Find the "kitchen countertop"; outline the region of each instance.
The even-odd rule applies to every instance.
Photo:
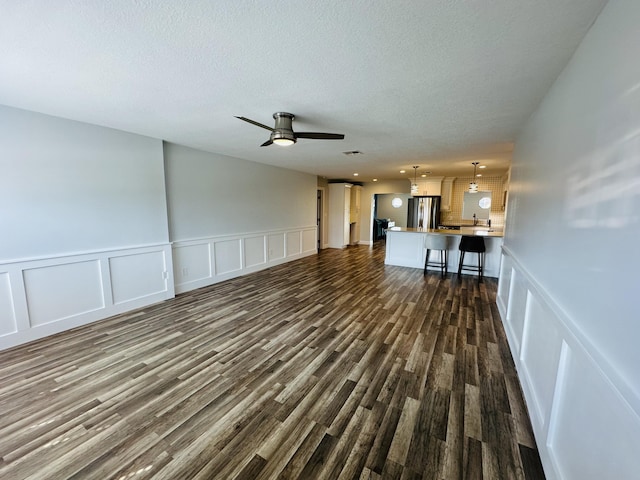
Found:
[[[391,227],[386,231],[391,232],[427,233],[432,234],[439,234],[451,236],[456,236],[465,235],[472,236],[495,237],[503,238],[504,234],[503,230],[491,229],[480,227],[472,227],[456,229],[432,229],[418,228],[396,227]]]

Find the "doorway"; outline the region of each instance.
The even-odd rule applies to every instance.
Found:
[[[324,209],[324,189],[318,187],[317,192],[317,210],[316,214],[317,230],[317,250],[322,249],[324,232],[324,223],[323,219]]]

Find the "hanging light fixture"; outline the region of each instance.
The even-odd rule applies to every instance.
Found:
[[[469,193],[477,193],[478,191],[478,186],[475,179],[476,179],[476,172],[477,166],[480,162],[472,162],[472,165],[474,165],[474,173],[472,182],[470,182],[469,187]]]
[[[413,166],[414,170],[414,180],[412,184],[411,185],[411,194],[416,196],[419,192],[419,190],[417,182],[417,170],[420,166]]]

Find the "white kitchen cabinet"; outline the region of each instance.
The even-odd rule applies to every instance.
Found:
[[[350,242],[351,204],[351,193],[353,185],[348,183],[331,183],[329,187],[329,248],[345,248]]]
[[[457,177],[445,177],[442,182],[441,201],[441,211],[451,211],[452,198],[453,194],[453,184],[456,178]]]

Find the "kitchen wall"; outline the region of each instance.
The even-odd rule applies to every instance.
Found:
[[[361,195],[360,237],[359,244],[372,244],[372,231],[373,199],[375,194],[391,194],[395,193],[402,194],[410,194],[410,184],[408,180],[402,180],[390,181],[368,182],[364,183]]]
[[[521,380],[548,479],[568,479],[637,478],[640,467],[640,385],[638,340],[640,333],[637,310],[640,222],[640,75],[637,48],[640,43],[640,1],[618,0],[609,2],[516,141],[512,165],[498,304]]]
[[[409,194],[378,194],[376,197],[376,202],[377,218],[388,219],[395,222],[396,226],[403,227],[407,227],[408,209],[408,199],[413,197]],[[401,207],[395,208],[392,204],[392,200],[395,198],[399,198],[403,201]]]

